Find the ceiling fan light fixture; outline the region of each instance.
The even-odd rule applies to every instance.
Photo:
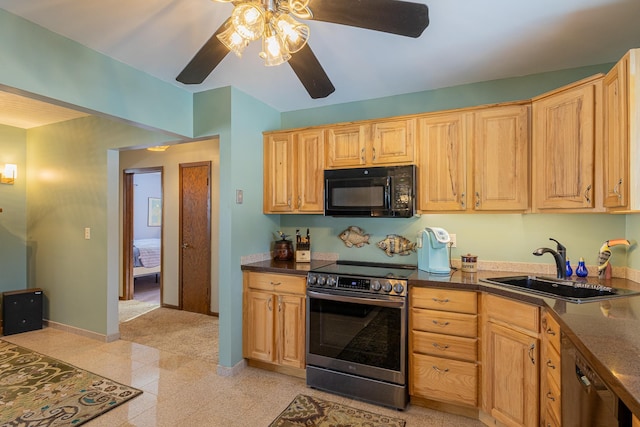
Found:
[[[281,37],[276,33],[270,30],[263,38],[263,50],[260,54],[260,56],[264,61],[266,66],[276,66],[288,61],[291,57]]]
[[[289,53],[295,53],[304,47],[308,40],[309,36],[309,27],[306,25],[297,21],[287,14],[280,14],[275,20],[275,30],[284,42]]]
[[[232,22],[236,32],[244,38],[250,41],[256,40],[262,36],[265,30],[265,12],[261,5],[253,3],[241,3],[235,7],[232,13]]]
[[[229,25],[224,31],[217,35],[217,38],[231,51],[239,57],[241,57],[244,50],[248,45],[250,41],[241,36],[236,30],[233,25]]]

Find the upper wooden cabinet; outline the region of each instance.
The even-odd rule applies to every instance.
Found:
[[[509,105],[493,106],[467,111],[463,110],[440,114],[429,114],[418,119],[418,211],[526,211],[529,207],[529,192],[530,108],[528,103]]]
[[[411,118],[384,120],[359,124],[338,125],[327,128],[326,155],[326,169],[359,167],[398,164],[412,164],[415,160],[415,119]]]
[[[472,208],[478,211],[524,211],[529,209],[530,181],[529,165],[530,153],[530,104],[498,106],[481,109],[474,112],[474,131],[469,149],[473,164],[473,173],[469,175],[473,182],[472,192],[473,201]]]
[[[564,210],[579,211],[593,211],[602,210],[601,156],[602,82],[602,75],[597,75],[533,99],[532,104],[533,113],[532,188],[534,211]]]
[[[294,132],[281,132],[264,134],[264,190],[263,209],[264,213],[322,213],[324,209],[323,202],[323,176],[324,130],[306,130]]]
[[[640,198],[638,194],[640,175],[638,171],[640,164],[640,155],[637,150],[631,149],[632,142],[637,145],[640,140],[640,120],[637,116],[640,112],[640,77],[638,68],[640,64],[640,49],[635,49],[628,52],[612,69],[603,79],[603,99],[604,103],[603,120],[603,151],[604,205],[607,209],[615,211],[640,210]]]
[[[461,111],[453,111],[446,113],[429,114],[418,118],[418,165],[417,190],[418,196],[417,207],[418,211],[466,211],[466,161],[467,134],[470,127],[470,113]]]

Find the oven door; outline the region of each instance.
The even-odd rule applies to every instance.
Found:
[[[401,385],[406,385],[407,342],[406,300],[388,300],[368,298],[360,296],[338,295],[307,290],[307,317],[306,321],[307,333],[307,365],[314,366]]]

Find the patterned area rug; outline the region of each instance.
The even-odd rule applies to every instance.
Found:
[[[52,358],[5,341],[0,340],[0,427],[44,427],[77,426],[102,414],[139,395],[142,391],[113,381]]]
[[[269,427],[295,427],[299,426],[310,427],[334,427],[338,426],[359,427],[405,427],[405,420],[378,414],[354,408],[344,405],[301,394],[296,397],[284,411],[271,423]]]

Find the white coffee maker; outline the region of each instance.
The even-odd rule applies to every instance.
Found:
[[[438,274],[450,274],[450,263],[448,251],[448,244],[451,240],[448,232],[442,228],[438,227],[427,227],[419,232],[417,240],[418,269],[431,273]]]

